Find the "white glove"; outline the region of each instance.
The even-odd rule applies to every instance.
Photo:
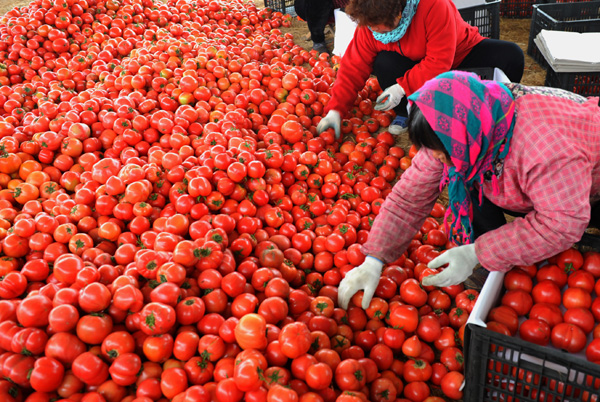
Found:
[[[347,309],[350,300],[359,290],[364,290],[364,294],[362,300],[362,307],[365,311],[369,306],[372,298],[378,285],[384,263],[375,257],[367,256],[364,262],[359,266],[349,271],[339,285],[338,294],[338,305],[344,309]]]
[[[422,283],[425,286],[432,286],[443,287],[455,285],[462,283],[472,274],[474,269],[479,262],[475,250],[475,244],[470,244],[449,249],[428,263],[428,268],[438,268],[448,263],[448,267],[444,269],[441,273],[423,278]]]
[[[382,94],[376,99],[376,104],[374,109],[380,111],[386,111],[391,109],[397,106],[401,101],[405,94],[404,89],[398,84],[394,84],[384,90]]]
[[[339,139],[340,137],[341,117],[339,112],[335,110],[330,110],[327,115],[323,118],[321,120],[317,126],[317,130],[318,134],[320,134],[327,129],[333,128],[335,132],[335,139]]]

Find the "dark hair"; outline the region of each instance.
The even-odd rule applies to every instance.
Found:
[[[382,24],[390,27],[391,28],[395,28],[396,19],[400,14],[406,5],[406,0],[350,0],[344,11],[361,26],[378,25]]]
[[[422,112],[416,103],[412,103],[407,121],[407,125],[410,141],[419,149],[422,147],[437,151],[443,151],[449,160],[450,156],[439,137],[435,133],[431,126],[427,121]]]

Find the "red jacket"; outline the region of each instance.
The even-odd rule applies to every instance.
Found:
[[[452,0],[420,0],[417,10],[404,36],[399,42],[384,44],[374,39],[372,32],[365,26],[358,27],[342,59],[332,91],[332,96],[325,111],[336,110],[343,116],[352,106],[358,93],[363,87],[372,70],[373,62],[380,51],[395,51],[412,60],[420,62],[397,81],[403,88],[407,96],[418,90],[424,83],[442,73],[457,67],[464,59],[475,45],[484,39],[479,33],[477,28],[469,25],[462,18]]]

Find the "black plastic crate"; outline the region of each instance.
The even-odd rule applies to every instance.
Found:
[[[284,14],[296,15],[294,7],[294,0],[264,0],[264,4],[266,8],[270,8],[276,11],[280,11]]]
[[[459,11],[463,19],[469,24],[478,28],[481,35],[488,38],[499,39],[500,33],[500,8],[501,0],[493,0],[485,4],[461,9]]]
[[[530,18],[532,14],[532,6],[535,4],[549,2],[542,0],[502,0],[500,7],[500,15],[506,18]]]
[[[586,401],[600,400],[600,366],[563,352],[529,343],[517,338],[493,332],[473,324],[468,324],[464,339],[469,343],[465,348],[465,375],[464,402],[530,402],[545,401],[549,402]]]
[[[545,86],[560,88],[585,96],[600,96],[600,72],[589,72],[567,73],[557,73],[552,68],[548,68],[545,82]]]
[[[544,68],[548,69],[548,64],[534,42],[535,38],[542,29],[558,31],[582,32],[600,32],[600,1],[591,1],[589,2],[564,2],[553,4],[538,4],[533,6],[533,13],[528,43],[527,54],[529,55]]]

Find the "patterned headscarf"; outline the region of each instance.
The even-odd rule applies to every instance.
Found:
[[[460,244],[472,243],[472,195],[478,197],[478,204],[481,205],[482,199],[481,185],[487,172],[494,173],[493,160],[503,160],[508,153],[514,125],[514,100],[510,91],[502,84],[492,81],[482,81],[475,74],[457,71],[444,73],[425,83],[421,89],[407,98],[417,104],[433,130],[440,139],[449,155],[453,166],[445,166],[440,188],[448,183],[449,205],[446,214],[446,225],[449,212],[453,214],[452,226],[456,229],[456,234],[448,233]],[[498,190],[497,176],[492,174],[492,184],[495,194]]]
[[[399,41],[405,34],[417,10],[418,5],[420,0],[408,0],[406,6],[402,11],[402,15],[398,25],[394,30],[384,33],[376,32],[369,28],[373,34],[374,38],[380,42],[384,44],[394,43]]]

